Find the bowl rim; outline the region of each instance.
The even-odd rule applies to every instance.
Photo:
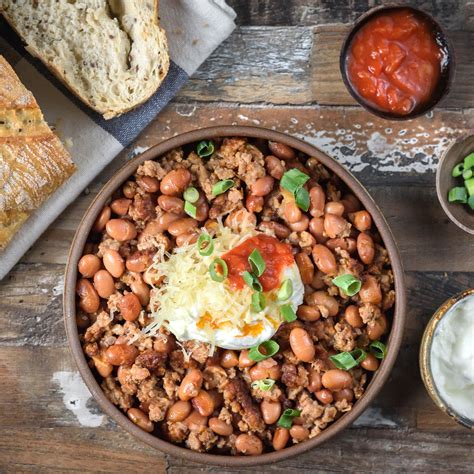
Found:
[[[443,27],[430,13],[421,8],[399,3],[391,3],[377,6],[370,9],[357,18],[346,34],[342,43],[339,59],[339,67],[343,82],[346,88],[354,100],[367,111],[383,119],[397,121],[405,121],[414,119],[430,112],[449,94],[454,80],[456,67],[456,57],[453,43]],[[441,34],[448,51],[449,58],[446,84],[443,91],[437,100],[432,103],[427,107],[404,116],[398,115],[393,115],[388,112],[378,109],[372,106],[355,91],[347,76],[346,67],[347,51],[354,36],[368,19],[384,10],[389,10],[392,9],[407,9],[412,10],[428,18],[438,30]]]
[[[452,204],[447,200],[447,196],[442,193],[441,186],[441,180],[442,174],[447,171],[443,169],[449,155],[449,152],[457,145],[465,141],[474,136],[474,129],[471,134],[465,134],[451,141],[451,144],[446,148],[442,154],[436,169],[436,189],[438,200],[442,208],[451,221],[464,231],[470,234],[474,235],[474,227],[469,227],[455,217],[450,208]]]
[[[439,392],[435,383],[431,369],[431,349],[434,335],[438,325],[450,310],[456,305],[468,297],[474,297],[474,288],[471,288],[455,295],[445,300],[435,312],[428,322],[422,337],[419,354],[419,361],[421,377],[428,393],[430,397],[438,408],[460,425],[469,429],[474,430],[474,420],[469,420],[459,414],[450,406],[444,401]]]
[[[102,410],[124,429],[140,440],[165,453],[191,461],[227,467],[245,467],[277,462],[302,453],[324,442],[348,426],[364,411],[380,390],[388,378],[397,356],[402,341],[405,318],[406,294],[403,268],[401,258],[392,233],[383,215],[369,194],[358,180],[338,162],[310,144],[284,133],[253,126],[231,126],[201,128],[186,132],[161,142],[128,162],[118,170],[101,189],[86,211],[77,229],[71,245],[66,267],[63,300],[65,326],[70,349],[81,376]],[[375,225],[382,238],[389,255],[394,276],[396,299],[393,321],[387,344],[388,349],[386,357],[368,385],[364,394],[351,411],[346,413],[317,436],[305,442],[281,450],[250,457],[200,453],[171,443],[144,431],[130,421],[125,414],[108,400],[88,365],[80,342],[76,321],[75,294],[77,263],[91,228],[98,214],[112,194],[138,167],[143,161],[156,159],[174,148],[197,141],[222,137],[262,138],[267,140],[281,142],[317,159],[341,180],[371,214]]]

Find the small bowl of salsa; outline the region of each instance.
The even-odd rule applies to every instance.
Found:
[[[416,8],[405,6],[381,6],[370,10],[360,17],[345,39],[340,56],[340,65],[342,77],[347,88],[356,101],[369,111],[385,119],[400,120],[412,119],[429,111],[448,93],[454,75],[454,52],[449,40],[439,24],[428,14]]]

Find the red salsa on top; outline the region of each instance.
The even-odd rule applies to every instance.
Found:
[[[294,264],[294,258],[290,246],[273,237],[261,234],[246,240],[222,256],[228,267],[228,280],[230,285],[235,291],[243,288],[245,283],[241,274],[245,271],[252,271],[248,261],[248,257],[254,249],[258,250],[262,256],[265,262],[265,269],[263,273],[259,278],[261,284],[264,292],[270,291],[280,286],[281,282],[280,272],[286,267]]]
[[[428,20],[410,9],[394,9],[377,15],[360,28],[350,45],[346,62],[348,78],[351,84],[361,97],[367,100],[374,108],[398,115],[406,115],[427,102],[435,91],[441,76],[444,54],[442,46],[438,43],[435,30]]]

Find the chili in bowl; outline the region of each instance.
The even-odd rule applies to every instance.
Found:
[[[403,330],[405,295],[401,264],[396,246],[382,215],[361,185],[340,165],[310,145],[280,133],[253,127],[217,127],[199,130],[170,139],[131,161],[106,184],[87,212],[75,236],[66,271],[65,314],[68,336],[79,370],[102,408],[130,433],[165,452],[205,463],[244,466],[278,461],[318,445],[351,423],[374,397],[387,378],[399,348]]]

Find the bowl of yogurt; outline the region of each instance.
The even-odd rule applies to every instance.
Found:
[[[447,300],[435,313],[429,322],[424,333],[420,349],[420,367],[422,379],[429,394],[439,408],[461,425],[474,430],[474,288],[463,292]]]

